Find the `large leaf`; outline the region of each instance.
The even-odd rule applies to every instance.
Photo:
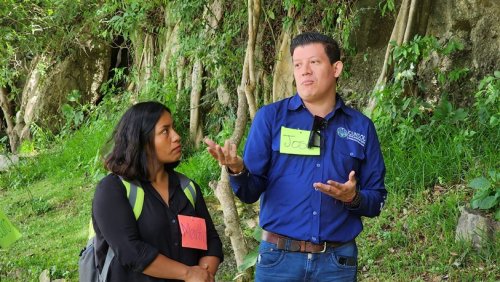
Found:
[[[251,251],[245,256],[242,264],[238,267],[238,271],[242,272],[251,267],[255,265],[259,254],[258,249],[258,247],[257,247]]]
[[[472,179],[468,184],[469,187],[475,189],[489,189],[491,185],[491,183],[486,178],[482,177],[477,177],[479,178]]]
[[[482,209],[486,210],[491,208],[495,206],[497,202],[495,196],[489,196],[479,201],[478,206],[481,210]]]
[[[262,238],[262,231],[263,231],[261,227],[259,226],[257,226],[254,230],[253,234],[253,238],[257,241],[260,242]]]

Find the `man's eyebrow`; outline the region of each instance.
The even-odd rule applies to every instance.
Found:
[[[294,59],[292,57],[292,61],[297,61],[310,59],[314,58],[318,58],[320,57],[314,55],[306,58]]]

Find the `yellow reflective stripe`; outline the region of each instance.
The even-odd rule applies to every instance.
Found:
[[[144,191],[141,187],[134,185],[136,191],[135,192],[135,199],[134,203],[130,202],[131,191],[132,187],[131,189],[132,184],[129,182],[122,179],[122,181],[126,189],[127,198],[128,198],[133,210],[136,220],[138,219],[142,212],[143,205],[144,201]]]
[[[130,184],[129,182],[122,179],[122,183],[124,184],[126,191],[126,195],[128,199],[130,195]]]
[[[89,234],[88,239],[89,239],[95,236],[95,231],[93,226],[92,219],[90,219],[89,225],[88,230],[89,228]]]
[[[191,181],[187,187],[183,189],[185,194],[192,205],[194,207],[195,207],[195,203],[196,193],[195,187],[192,181]]]
[[[142,212],[144,200],[144,190],[140,187],[136,186],[136,193],[135,202],[130,204],[131,184],[131,183],[120,178],[126,190],[126,195],[129,200],[130,205],[131,204],[136,220],[139,218]],[[95,236],[95,231],[93,225],[92,220],[91,218],[89,223],[88,230],[88,234],[89,232],[88,239],[89,239]]]
[[[137,187],[137,191],[136,200],[134,204],[133,210],[136,220],[138,219],[141,214],[143,208],[144,198],[144,191],[141,187]]]

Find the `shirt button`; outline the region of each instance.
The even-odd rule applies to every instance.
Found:
[[[350,152],[350,156],[354,156],[354,153],[352,152]]]
[[[320,168],[318,167],[320,167],[322,166],[318,163],[317,162],[316,167]]]
[[[311,239],[313,240],[311,241],[316,241],[316,237],[313,236]]]
[[[317,214],[317,212],[315,211],[313,211],[313,215],[316,216]]]
[[[179,245],[176,241],[174,244],[175,248],[176,247]]]
[[[176,222],[175,218],[174,220],[173,218],[172,223],[175,224]]]

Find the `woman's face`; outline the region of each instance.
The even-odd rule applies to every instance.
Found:
[[[181,154],[181,145],[180,141],[181,139],[178,133],[174,129],[171,114],[166,111],[165,110],[156,124],[154,130],[154,148],[156,155],[158,161],[163,164],[168,163],[172,163],[180,160]]]

